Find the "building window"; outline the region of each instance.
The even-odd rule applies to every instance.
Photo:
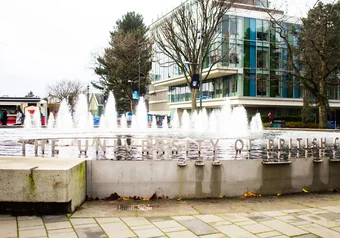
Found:
[[[258,46],[257,49],[257,68],[269,68],[269,54],[268,49],[269,48],[265,47]]]
[[[231,53],[230,55],[230,59],[229,60],[231,64],[238,64],[239,62],[239,58],[237,53]]]
[[[257,19],[256,22],[256,39],[259,41],[269,41],[269,22],[265,20]]]
[[[266,75],[258,74],[257,77],[257,96],[267,96],[267,77]]]

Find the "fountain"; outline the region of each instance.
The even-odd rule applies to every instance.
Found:
[[[209,114],[206,109],[189,114],[185,109],[180,116],[175,112],[169,123],[166,116],[162,121],[162,126],[157,125],[156,116],[152,116],[150,123],[148,123],[147,109],[142,96],[137,105],[135,114],[131,116],[130,125],[128,125],[126,115],[118,117],[115,105],[115,97],[110,93],[106,104],[104,113],[101,117],[99,127],[95,128],[93,124],[93,117],[88,110],[87,99],[85,95],[80,95],[72,112],[66,100],[62,101],[56,118],[50,114],[46,128],[41,128],[39,108],[35,110],[34,114],[27,114],[25,120],[25,128],[16,130],[14,139],[55,138],[63,138],[60,144],[64,146],[76,145],[75,138],[80,137],[92,138],[101,137],[111,138],[111,144],[116,143],[114,138],[119,138],[120,142],[124,147],[126,138],[138,139],[132,149],[131,159],[141,160],[155,158],[155,154],[142,155],[142,140],[152,139],[153,143],[148,144],[148,148],[157,147],[157,149],[149,149],[155,151],[159,150],[160,146],[154,144],[156,138],[164,138],[165,142],[164,148],[170,151],[174,149],[167,142],[176,139],[181,140],[177,160],[196,158],[190,154],[198,151],[201,159],[206,160],[217,160],[235,159],[235,146],[241,147],[250,153],[238,153],[236,157],[239,159],[267,157],[268,144],[267,139],[271,138],[275,140],[280,137],[288,139],[291,132],[284,131],[273,131],[263,130],[261,115],[257,112],[248,123],[247,112],[243,106],[231,106],[229,98],[221,108],[212,110]],[[124,152],[111,151],[110,153],[98,153],[98,149],[89,149],[86,157],[100,159],[121,159],[125,157]],[[217,148],[211,154],[211,145],[209,138],[219,140]],[[291,151],[287,149],[280,151],[280,155],[286,158],[292,156]],[[13,144],[19,149],[12,155],[20,155],[20,144],[13,140]],[[310,131],[305,137],[316,137]],[[74,147],[72,153],[76,153],[78,149]],[[242,140],[237,146],[236,139]],[[204,140],[200,145],[196,140]],[[59,148],[66,151],[71,148]],[[62,157],[62,153],[53,156]],[[327,137],[334,137],[330,132]],[[27,150],[33,150],[29,145]],[[285,141],[286,148],[289,141]],[[187,143],[182,140],[191,140]],[[172,157],[165,153],[167,158]],[[332,150],[329,145],[328,151]]]
[[[337,173],[330,161],[337,161],[339,141],[336,133],[328,132],[271,130],[263,129],[260,114],[256,113],[249,122],[246,110],[242,105],[232,107],[228,99],[221,108],[209,111],[205,109],[190,114],[186,109],[180,114],[174,113],[169,124],[165,116],[162,126],[157,125],[155,115],[148,124],[148,117],[144,98],[140,97],[135,114],[131,116],[131,124],[128,125],[126,115],[117,116],[114,96],[110,94],[98,127],[93,127],[93,117],[88,111],[86,96],[80,95],[72,112],[65,99],[62,101],[56,118],[51,113],[46,127],[40,128],[40,114],[27,114],[25,120],[25,128],[8,129],[3,127],[0,131],[0,155],[8,157],[20,157],[23,153],[28,157],[46,157],[51,161],[68,159],[64,161],[83,158],[88,166],[87,191],[89,197],[106,197],[115,192],[122,196],[136,196],[148,197],[161,187],[168,197],[197,197],[238,196],[245,193],[247,188],[265,194],[271,194],[279,192],[297,192],[303,186],[311,186],[310,190],[322,191],[328,186],[335,186]],[[319,167],[313,163],[321,163],[328,155],[330,163],[324,163]],[[283,179],[277,175],[283,175]],[[39,112],[38,108],[34,111]]]

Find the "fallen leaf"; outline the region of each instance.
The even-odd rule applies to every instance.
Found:
[[[281,193],[277,193],[277,196],[281,196]]]
[[[182,198],[177,198],[177,201],[180,201],[181,199]]]
[[[223,196],[218,196],[218,198],[223,198]]]
[[[302,191],[306,193],[308,193],[308,191],[304,188],[302,188]]]
[[[122,197],[123,200],[129,200],[129,197]]]

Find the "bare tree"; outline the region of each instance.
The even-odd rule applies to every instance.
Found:
[[[319,128],[327,128],[327,110],[329,106],[330,89],[333,89],[339,85],[339,79],[338,75],[340,68],[340,1],[336,3],[324,5],[322,2],[318,2],[309,12],[307,17],[302,20],[302,25],[300,28],[290,24],[286,24],[287,15],[279,18],[269,12],[268,13],[275,30],[280,36],[287,49],[287,74],[291,76],[299,79],[304,89],[313,95],[319,111]],[[292,40],[291,35],[296,36],[296,41]]]
[[[79,95],[86,92],[86,88],[83,84],[76,80],[62,80],[53,85],[47,85],[47,90],[49,98],[50,97],[55,98],[61,101],[65,98],[71,106],[73,108]]]
[[[204,81],[208,76],[213,66],[217,63],[222,61],[228,56],[228,52],[222,53],[222,45],[229,36],[221,36],[220,28],[224,17],[228,10],[232,7],[234,0],[225,1],[223,0],[198,0],[194,1],[188,1],[184,3],[177,8],[170,14],[163,19],[151,29],[154,42],[155,42],[155,51],[163,54],[169,58],[170,64],[175,64],[184,76],[187,84],[191,92],[191,101],[192,109],[196,110],[196,99],[200,85],[198,87],[192,84],[194,76],[198,75],[202,76],[203,61],[210,60],[211,63],[208,71],[205,76]]]

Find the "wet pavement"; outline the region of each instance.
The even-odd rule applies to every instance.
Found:
[[[168,237],[280,237],[340,237],[340,193],[330,193],[322,194],[303,193],[301,194],[264,197],[229,198],[188,200],[172,200],[162,199],[146,201],[125,200],[105,201],[86,201],[74,214],[58,215],[30,216],[14,216],[6,214],[0,214],[0,237],[58,237],[62,238],[73,237]]]

